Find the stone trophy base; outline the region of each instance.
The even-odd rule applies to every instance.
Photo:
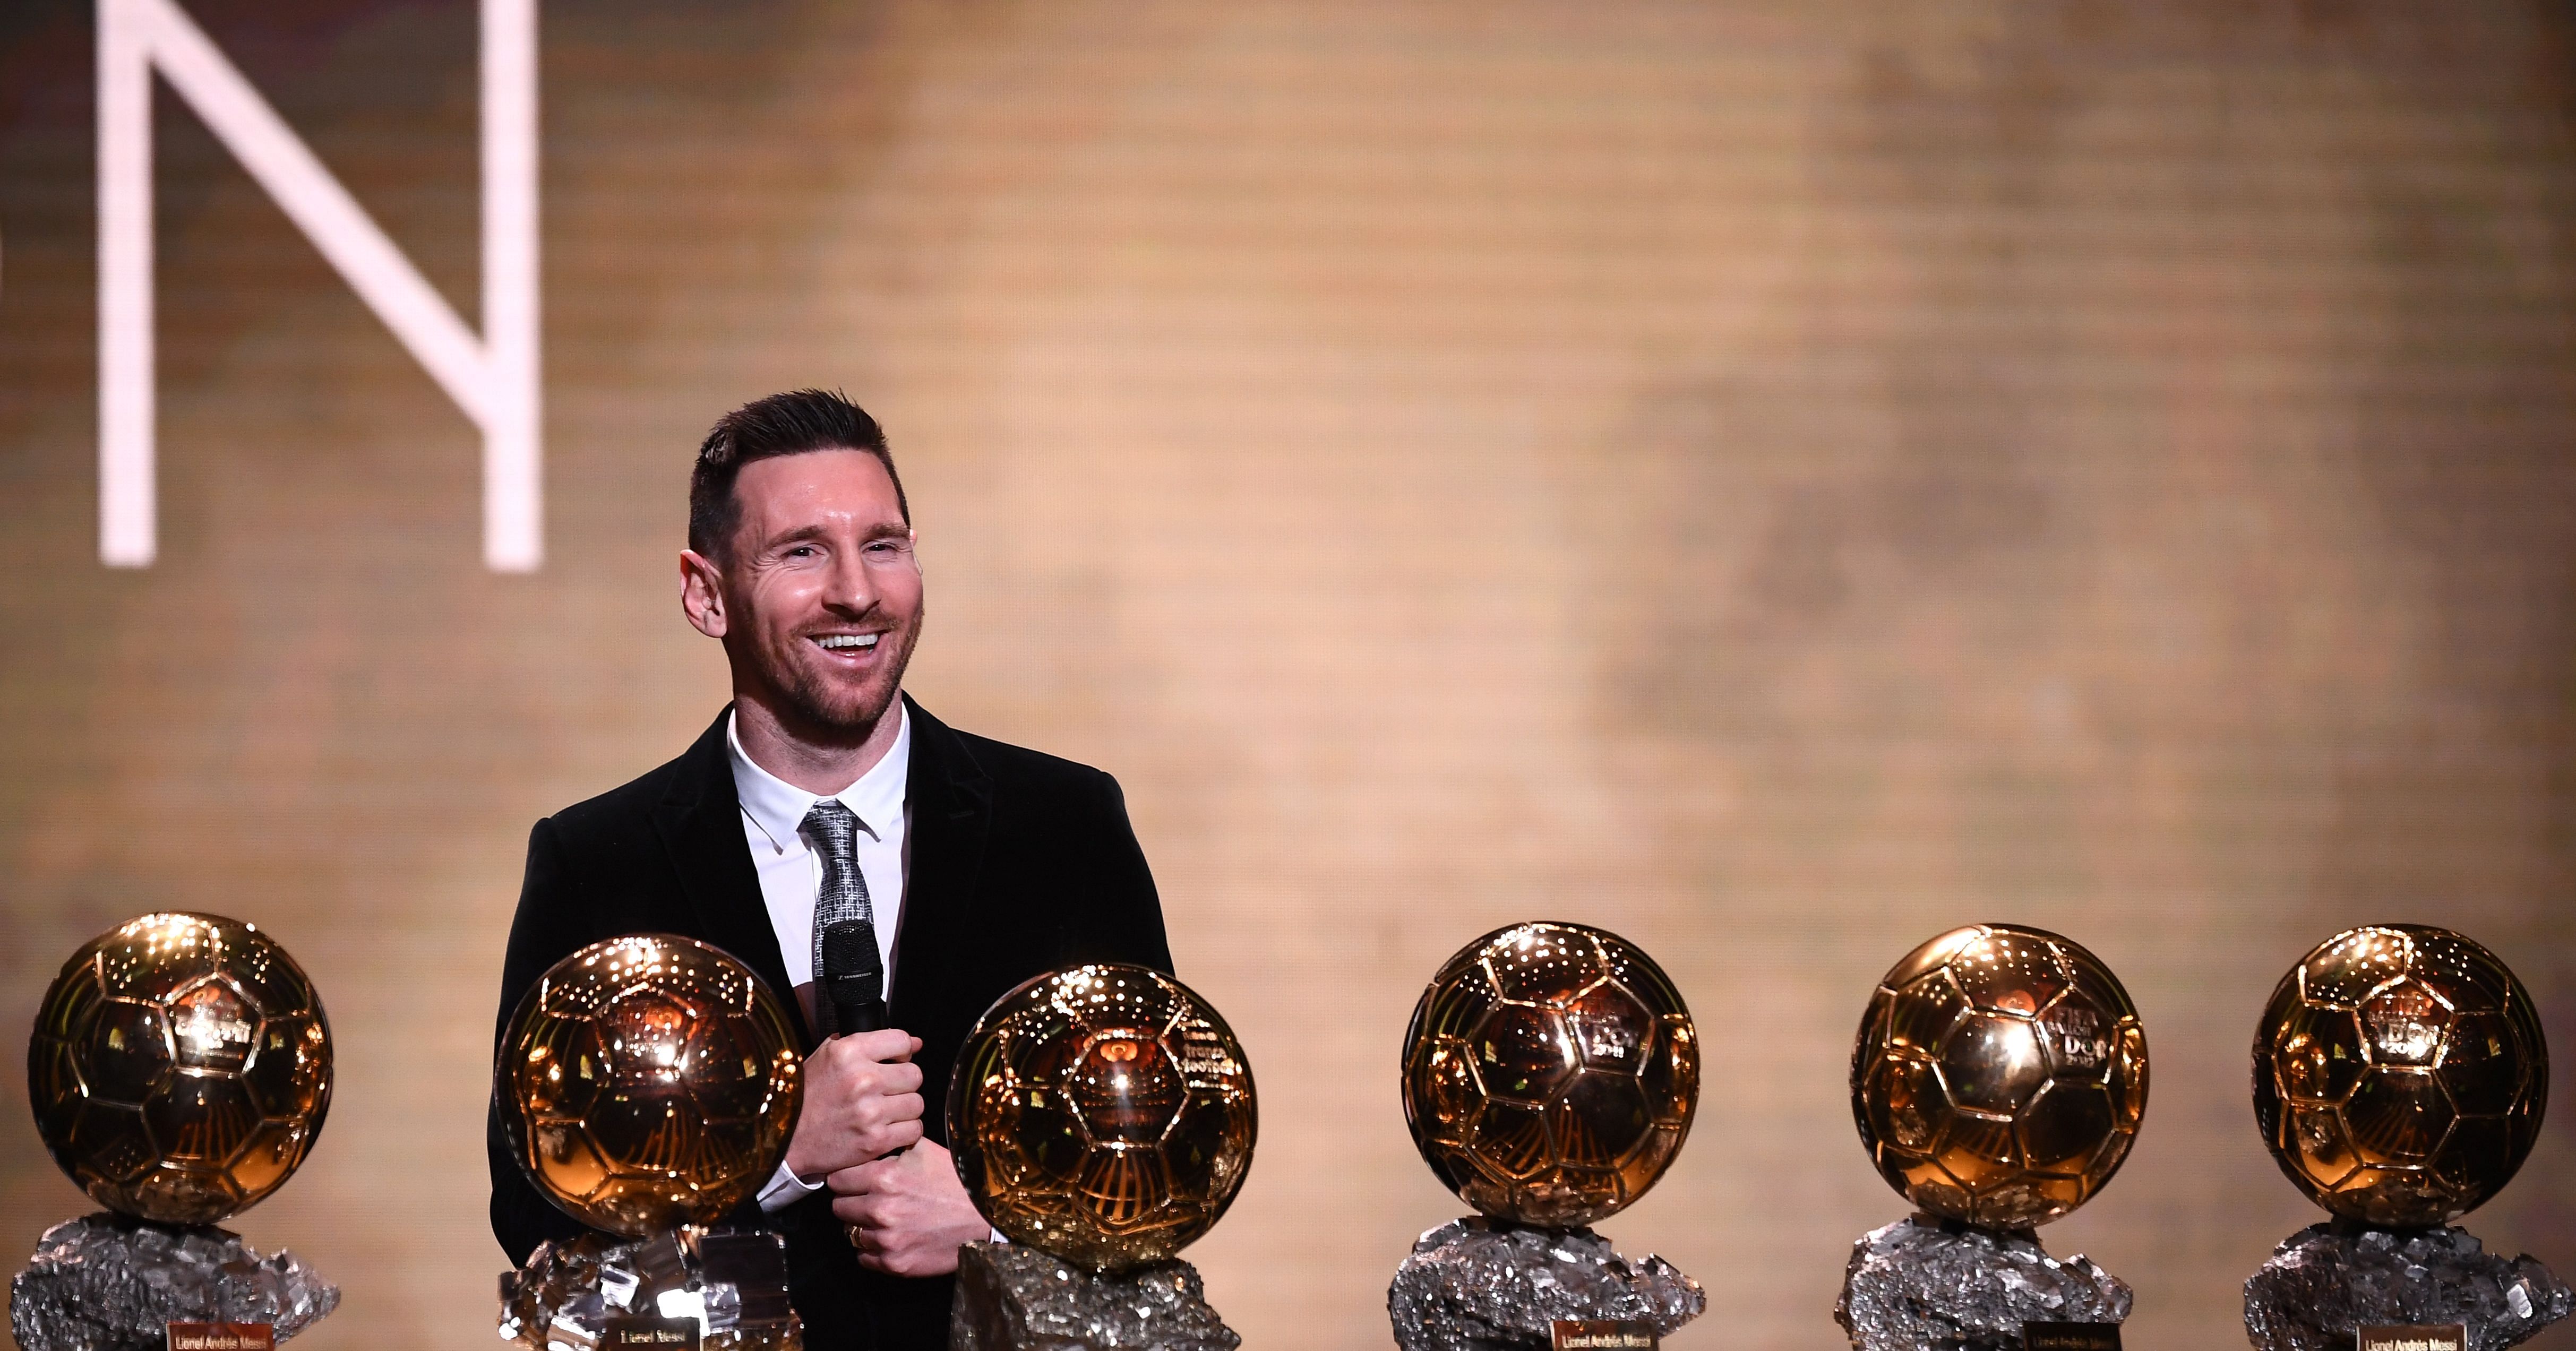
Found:
[[[308,1328],[338,1307],[340,1292],[287,1251],[263,1258],[236,1235],[214,1227],[161,1226],[105,1212],[57,1224],[43,1235],[30,1262],[11,1282],[11,1326],[21,1351],[160,1351],[170,1322],[267,1323],[280,1343]]]
[[[2132,1310],[2132,1289],[2081,1255],[2062,1260],[2049,1257],[2033,1235],[1985,1229],[1919,1215],[1877,1229],[1856,1242],[1834,1316],[1858,1351],[2021,1351],[2026,1322],[2122,1323]]]
[[[1234,1351],[1242,1342],[1205,1301],[1202,1280],[1192,1265],[1175,1260],[1121,1275],[1096,1274],[1033,1248],[1006,1243],[976,1242],[962,1247],[952,1309],[949,1351]]]
[[[2477,1238],[2451,1226],[2393,1232],[2334,1221],[2309,1227],[2284,1240],[2244,1286],[2245,1318],[2250,1343],[2261,1351],[2350,1351],[2359,1326],[2465,1324],[2470,1351],[2497,1351],[2521,1343],[2572,1311],[2576,1294],[2528,1254],[2511,1260],[2485,1251]]]
[[[688,1226],[641,1240],[623,1240],[590,1232],[565,1244],[541,1243],[524,1267],[500,1276],[501,1336],[533,1351],[596,1351],[621,1320],[662,1318],[693,1322],[705,1351],[802,1351],[801,1323],[789,1305],[783,1240],[765,1231],[713,1230]]]
[[[1479,1217],[1454,1221],[1423,1234],[1397,1271],[1387,1297],[1395,1339],[1403,1351],[1545,1351],[1553,1345],[1553,1325],[1559,1321],[1618,1321],[1651,1323],[1657,1337],[1667,1336],[1705,1311],[1707,1299],[1699,1284],[1656,1255],[1631,1263],[1591,1229],[1520,1227]]]

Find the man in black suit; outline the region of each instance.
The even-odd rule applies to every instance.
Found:
[[[1124,961],[1171,969],[1156,893],[1115,780],[1094,769],[947,728],[900,692],[901,679],[922,623],[922,581],[906,499],[877,423],[838,395],[801,390],[728,413],[702,445],[692,477],[689,546],[681,555],[682,607],[691,625],[725,645],[734,701],[684,754],[637,780],[536,823],[504,971],[501,1024],[550,965],[593,940],[653,930],[700,938],[741,958],[788,1001],[807,1053],[803,1101],[784,1165],[734,1223],[761,1223],[786,1235],[793,1301],[814,1351],[930,1351],[943,1346],[959,1246],[989,1236],[944,1147],[944,1107],[951,1068],[968,1027],[998,996],[1027,979],[1081,961]],[[855,919],[870,925],[890,980],[889,1029],[831,1037],[832,1004],[813,995],[823,927]],[[528,1185],[494,1117],[489,1134],[493,1231],[514,1261],[581,1228]]]

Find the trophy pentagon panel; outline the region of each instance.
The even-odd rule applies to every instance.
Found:
[[[1699,1087],[1698,1041],[1690,1015],[1672,981],[1641,949],[1608,931],[1567,922],[1529,922],[1493,931],[1458,951],[1438,970],[1418,1002],[1406,1036],[1401,1079],[1407,1123],[1420,1153],[1442,1183],[1480,1213],[1510,1222],[1561,1227],[1587,1225],[1633,1204],[1661,1177],[1687,1138]]]
[[[42,1002],[29,1053],[29,1089],[39,1131],[56,1163],[98,1203],[121,1214],[161,1224],[210,1225],[268,1197],[301,1164],[323,1124],[330,1101],[332,1050],[326,1016],[308,978],[279,944],[251,924],[208,914],[158,912],[138,917],[90,941],[66,962]]]
[[[672,935],[639,933],[582,947],[549,969],[513,1011],[495,1068],[494,1096],[510,1150],[530,1183],[556,1206],[587,1226],[630,1237],[716,1220],[751,1197],[777,1167],[792,1131],[802,1088],[801,1061],[783,1006],[746,965],[711,945]]]
[[[2464,936],[2429,925],[2366,925],[2335,934],[2304,955],[2275,988],[2258,1025],[2252,1059],[2253,1098],[2258,1128],[2281,1171],[2310,1199],[2340,1219],[2386,1229],[2446,1224],[2491,1199],[2516,1173],[2537,1139],[2547,1093],[2547,1048],[2527,990],[2495,954]]]
[[[1167,1261],[1214,1226],[1241,1188],[1257,1135],[1257,1092],[1238,1040],[1210,1004],[1174,978],[1146,967],[1092,963],[1036,977],[997,999],[964,1038],[945,1107],[950,1147],[960,1177],[982,1214],[1004,1236],[1098,1273],[1124,1272]]]
[[[1856,1033],[1850,1080],[1855,1124],[1873,1162],[1890,1186],[1927,1213],[1987,1228],[2021,1230],[2062,1217],[2097,1193],[2123,1162],[2143,1119],[2149,1077],[2146,1044],[2134,1005],[2116,978],[2093,954],[2060,935],[2023,926],[1984,923],[1944,932],[1898,960],[1875,989]]]

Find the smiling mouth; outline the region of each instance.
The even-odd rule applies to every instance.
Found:
[[[818,636],[812,639],[817,645],[828,651],[868,650],[877,645],[881,635],[876,633],[861,634],[838,634]]]

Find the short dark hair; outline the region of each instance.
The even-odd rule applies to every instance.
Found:
[[[769,396],[733,410],[719,419],[701,444],[692,470],[689,501],[688,547],[711,558],[722,555],[740,521],[740,505],[733,488],[743,466],[762,459],[827,450],[857,450],[873,455],[883,466],[895,490],[898,506],[907,527],[910,523],[908,502],[880,424],[838,391],[804,389]]]

